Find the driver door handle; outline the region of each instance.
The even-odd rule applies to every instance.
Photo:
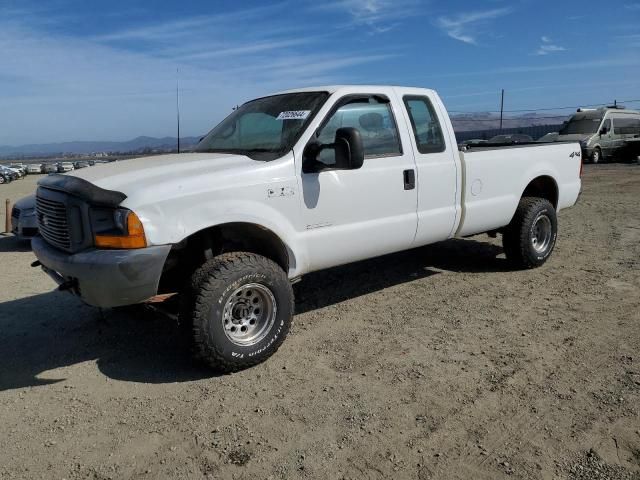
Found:
[[[412,169],[406,169],[408,170],[404,170],[403,174],[404,186],[404,190],[411,190],[415,189],[415,171]]]

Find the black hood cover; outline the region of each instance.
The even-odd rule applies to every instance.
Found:
[[[52,174],[38,181],[38,186],[52,190],[60,191],[80,198],[94,205],[98,205],[112,207],[116,207],[128,197],[121,192],[103,189],[83,179],[73,176],[56,174]]]

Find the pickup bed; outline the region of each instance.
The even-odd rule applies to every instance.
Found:
[[[553,251],[557,232],[556,212],[577,202],[581,186],[581,151],[579,143],[541,144],[459,151],[450,120],[439,95],[428,89],[381,86],[334,86],[293,90],[246,102],[206,135],[192,153],[156,156],[122,161],[40,180],[36,199],[39,235],[31,242],[40,265],[59,285],[94,306],[111,307],[156,300],[179,293],[180,321],[199,358],[218,370],[233,371],[258,363],[275,352],[287,334],[293,314],[294,299],[291,283],[310,272],[452,238],[488,232],[502,234],[505,253],[515,268],[540,267]]]

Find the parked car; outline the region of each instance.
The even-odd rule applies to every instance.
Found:
[[[489,142],[488,141],[483,139],[469,139],[471,140],[466,140],[459,144],[459,148],[464,149],[468,149],[466,148],[481,146],[485,145]]]
[[[18,164],[12,163],[14,164],[10,164],[9,167],[10,168],[17,170],[21,172],[22,176],[24,176],[27,174],[27,170],[26,165],[22,164]]]
[[[84,161],[79,161],[74,163],[74,168],[77,169],[86,168],[90,166],[88,162]]]
[[[71,162],[59,162],[57,165],[57,172],[60,173],[64,173],[69,172],[74,170],[74,164]]]
[[[624,151],[627,147],[627,141],[640,134],[640,111],[628,110],[619,107],[607,107],[596,109],[579,109],[564,125],[555,141],[579,141],[583,152],[583,157],[593,163],[598,163],[603,160],[609,159]]]
[[[42,173],[49,174],[58,172],[58,166],[57,164],[49,163],[46,163],[42,164]]]
[[[9,182],[13,181],[13,177],[11,173],[6,171],[0,167],[0,184],[11,183]]]
[[[26,168],[28,174],[40,174],[41,172],[41,165],[39,164],[28,164]]]
[[[291,283],[311,272],[456,237],[501,232],[505,254],[515,269],[542,266],[554,250],[557,233],[556,211],[575,205],[581,188],[581,151],[578,143],[499,147],[459,153],[452,125],[441,99],[433,90],[383,86],[344,86],[294,90],[257,99],[240,106],[205,136],[192,153],[141,158],[40,179],[37,194],[39,234],[31,242],[40,266],[65,290],[100,308],[127,305],[178,293],[181,306],[180,320],[199,358],[218,370],[233,371],[257,364],[272,355],[283,342],[290,328],[295,303]]]
[[[527,143],[532,143],[534,139],[530,136],[525,134],[502,134],[493,137],[487,141],[490,144],[498,144],[509,145]]]
[[[557,132],[551,132],[546,134],[539,138],[536,142],[541,143],[547,143],[557,141],[557,140],[559,133]]]
[[[19,179],[24,177],[24,174],[22,170],[18,168],[10,167],[12,166],[3,165],[4,168],[14,173],[15,174],[15,178],[13,179]]]
[[[17,201],[12,208],[11,217],[11,230],[14,235],[21,239],[29,239],[35,236],[38,232],[38,228],[36,216],[36,204],[35,195],[30,195]]]
[[[11,181],[16,180],[22,178],[21,172],[15,169],[13,169],[3,165],[0,165],[0,170],[2,170],[5,175],[11,179]]]

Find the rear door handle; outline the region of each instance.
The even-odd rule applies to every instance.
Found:
[[[412,169],[406,169],[408,170],[404,170],[403,174],[404,184],[404,189],[406,190],[410,190],[415,189],[415,171]]]

